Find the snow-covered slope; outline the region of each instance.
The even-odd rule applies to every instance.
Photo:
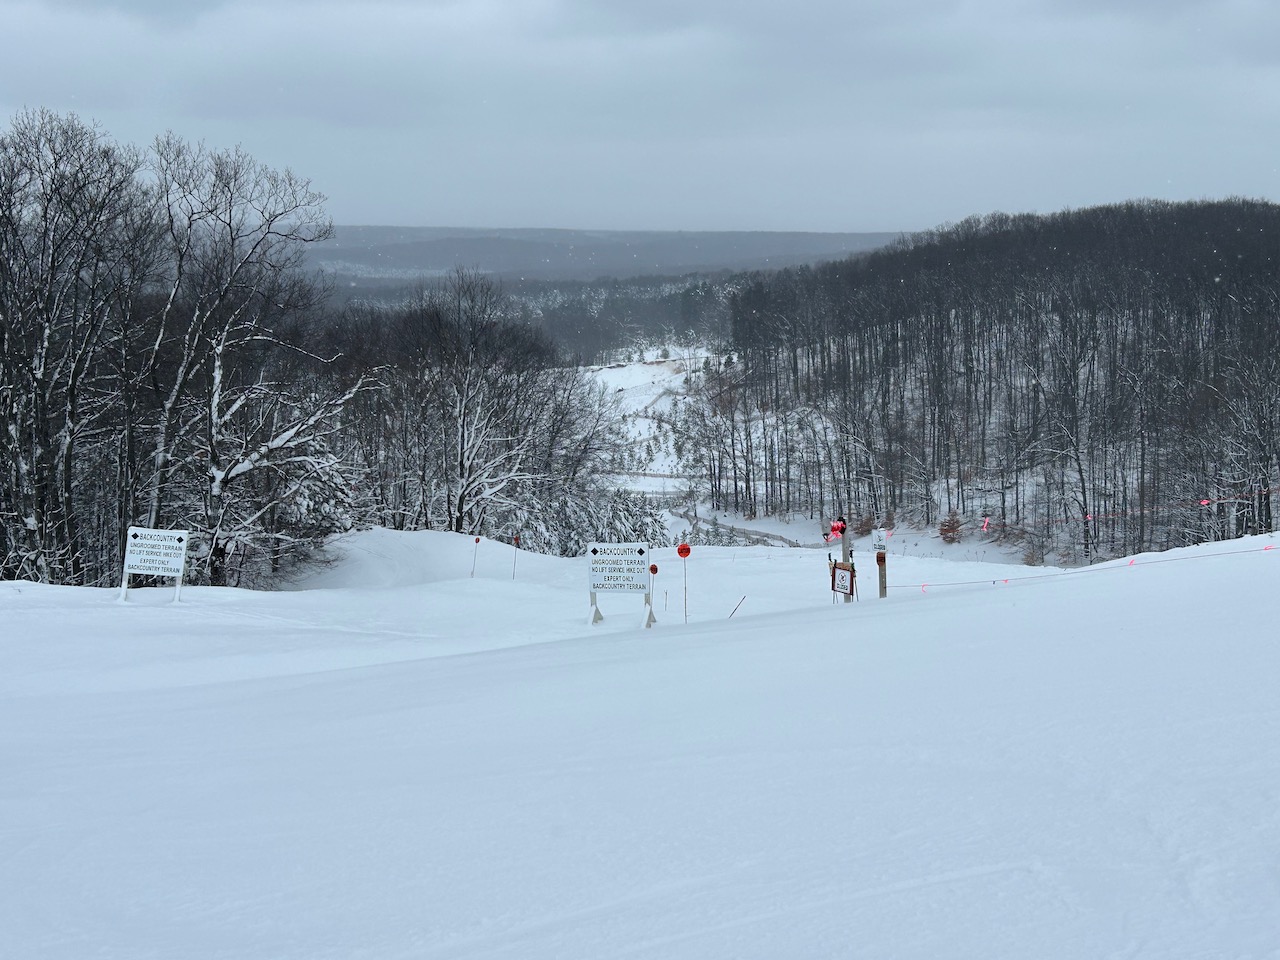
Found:
[[[369,531],[336,545],[333,564],[281,594],[205,589],[134,591],[125,604],[111,591],[0,583],[0,957],[29,958],[891,958],[1274,957],[1280,949],[1280,652],[1275,628],[1280,538],[1257,538],[1069,571],[891,556],[889,599],[874,600],[875,564],[859,553],[861,601],[834,605],[826,584],[826,550],[697,548],[685,565],[668,549],[655,550],[657,627],[644,631],[636,598],[604,594],[605,623],[587,626],[587,563],[517,554],[508,545],[445,534]]]

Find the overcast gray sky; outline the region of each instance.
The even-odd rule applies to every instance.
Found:
[[[5,127],[20,108],[38,106],[96,121],[118,141],[142,146],[166,130],[213,147],[241,146],[258,160],[308,176],[338,223],[616,229],[877,231],[916,230],[995,210],[1042,213],[1134,198],[1280,197],[1280,4],[1273,0],[502,0],[16,0],[0,0],[0,105]]]

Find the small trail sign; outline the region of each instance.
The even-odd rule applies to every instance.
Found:
[[[887,572],[886,557],[888,533],[884,528],[877,528],[874,533],[873,542],[878,570],[878,576],[879,598],[883,599],[887,597]]]
[[[136,527],[130,527],[127,533],[122,576],[121,599],[127,599],[129,578],[132,574],[176,578],[174,601],[178,600],[184,574],[189,534],[187,530],[165,530]]]
[[[842,594],[848,597],[856,594],[856,572],[853,562],[838,561],[831,564],[831,588],[834,593]]]

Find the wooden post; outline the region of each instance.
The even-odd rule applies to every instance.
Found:
[[[882,528],[875,531],[873,546],[876,552],[876,560],[878,572],[879,598],[887,598],[887,567],[886,563],[887,543],[886,531]]]

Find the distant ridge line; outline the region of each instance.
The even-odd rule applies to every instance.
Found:
[[[334,238],[312,246],[308,253],[314,266],[337,277],[371,281],[410,281],[416,277],[438,275],[458,267],[476,269],[506,279],[566,280],[627,279],[644,276],[671,276],[781,268],[841,259],[881,247],[901,236],[895,233],[835,233],[792,231],[622,231],[551,228],[501,228],[405,227],[336,225]]]

